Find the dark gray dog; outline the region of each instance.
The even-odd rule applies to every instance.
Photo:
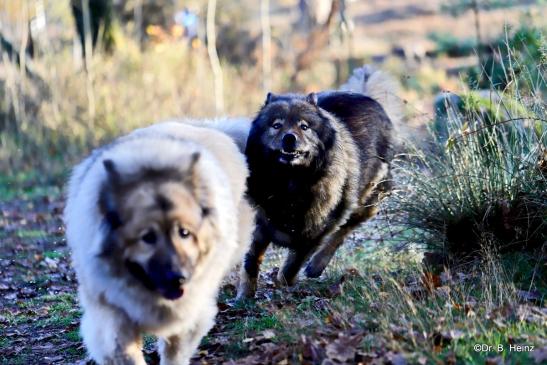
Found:
[[[290,252],[277,278],[279,284],[292,285],[302,265],[311,256],[305,271],[308,277],[319,277],[347,235],[360,224],[374,215],[381,197],[390,189],[390,161],[392,157],[392,122],[379,102],[361,93],[336,91],[306,95],[277,95],[269,94],[265,103],[252,123],[245,152],[249,163],[248,194],[258,209],[257,226],[251,248],[246,256],[242,271],[238,293],[238,297],[253,297],[256,290],[258,273],[263,254],[270,243],[288,248]],[[389,84],[379,70],[369,74],[364,68],[361,91],[374,90],[375,94],[392,92],[384,87]]]

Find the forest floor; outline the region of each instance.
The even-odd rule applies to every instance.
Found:
[[[275,288],[273,280],[282,251],[271,251],[262,275],[256,300],[234,304],[235,281],[225,284],[221,291],[217,324],[203,340],[193,364],[330,364],[483,363],[490,364],[513,363],[544,363],[547,358],[547,310],[545,306],[546,285],[540,262],[530,254],[509,258],[510,266],[491,265],[433,273],[423,270],[415,253],[395,254],[366,238],[372,237],[364,227],[352,235],[323,278],[315,280],[303,279],[293,288]],[[78,331],[80,312],[76,297],[77,285],[64,235],[62,219],[63,202],[60,184],[36,189],[41,184],[3,180],[0,188],[3,198],[0,205],[0,364],[90,364]],[[150,364],[159,364],[153,337],[146,335],[144,352]],[[371,222],[366,228],[379,224]]]

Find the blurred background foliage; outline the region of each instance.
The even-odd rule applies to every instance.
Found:
[[[485,96],[484,89],[506,90],[515,86],[516,78],[528,81],[519,83],[518,90],[545,101],[545,4],[541,1],[490,1],[452,0],[427,2],[411,1],[300,0],[220,1],[215,6],[213,55],[208,47],[207,11],[213,2],[204,0],[29,0],[19,1],[1,0],[0,5],[0,35],[2,43],[2,61],[0,68],[0,171],[9,175],[17,171],[44,170],[43,176],[58,175],[92,148],[136,127],[171,117],[211,117],[219,114],[252,116],[261,104],[267,91],[285,92],[290,91],[302,92],[335,88],[346,80],[352,69],[366,63],[372,63],[392,73],[403,85],[401,96],[406,103],[408,140],[425,141],[429,126],[449,138],[441,91],[449,91],[456,95],[461,110],[485,109],[481,103],[466,104],[466,93]],[[217,54],[220,60],[222,88],[220,95],[215,93],[219,76],[211,67]]]

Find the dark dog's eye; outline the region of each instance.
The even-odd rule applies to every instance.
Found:
[[[141,238],[145,243],[150,244],[155,244],[157,241],[157,237],[156,233],[152,230],[148,230],[145,234],[141,236]]]
[[[275,129],[280,129],[282,126],[282,124],[278,122],[274,123],[271,127]]]
[[[309,126],[305,124],[303,124],[299,127],[304,131],[305,131],[309,129]]]
[[[182,227],[181,226],[178,230],[179,236],[182,238],[188,238],[190,236],[190,232],[186,229]]]

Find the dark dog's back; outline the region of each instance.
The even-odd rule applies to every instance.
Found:
[[[362,162],[371,157],[368,153],[371,148],[375,149],[379,157],[383,160],[389,161],[392,156],[390,137],[392,129],[392,124],[381,105],[373,99],[362,94],[350,92],[334,91],[336,92],[326,92],[318,94],[318,105],[335,116],[341,122],[347,127],[359,149],[360,157]]]
[[[318,93],[318,105],[323,109],[334,115],[348,130],[358,148],[360,166],[347,167],[350,168],[361,168],[361,175],[360,191],[372,178],[373,171],[377,171],[379,164],[391,161],[393,154],[391,139],[392,128],[392,123],[381,105],[373,99],[360,93],[336,91],[331,92]]]

